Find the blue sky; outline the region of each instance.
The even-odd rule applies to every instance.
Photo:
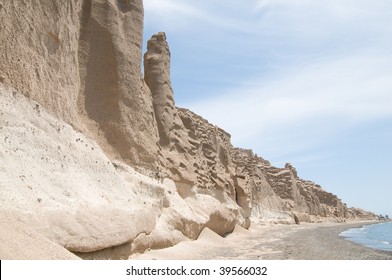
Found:
[[[171,51],[171,77],[177,106],[188,108],[229,132],[235,146],[249,148],[278,167],[289,161],[296,167],[300,177],[317,182],[325,189],[336,194],[350,206],[360,207],[382,214],[392,214],[392,0],[333,0],[325,1],[303,0],[250,0],[246,1],[218,0],[144,0],[145,16],[145,41],[158,31],[165,31]]]

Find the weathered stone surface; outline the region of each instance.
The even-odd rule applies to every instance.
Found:
[[[94,258],[101,256],[108,258],[122,257],[148,249],[171,246],[181,241],[197,238],[203,228],[208,227],[222,235],[232,231],[237,221],[238,206],[223,194],[218,197],[202,193],[192,185],[186,195],[180,195],[174,182],[168,179],[152,178],[137,172],[121,161],[113,161],[106,156],[98,144],[75,130],[69,125],[49,114],[44,107],[14,90],[4,89],[0,84],[0,137],[4,143],[0,148],[0,217],[6,215],[23,222],[31,230],[38,233],[70,251],[77,252],[84,257],[94,252]],[[116,248],[121,248],[121,253]]]
[[[14,88],[41,104],[51,112],[98,142],[111,157],[121,159],[133,164],[151,168],[155,166],[158,138],[151,94],[143,81],[141,73],[142,53],[143,7],[141,0],[73,0],[69,1],[6,1],[0,12],[0,18],[2,23],[0,47],[1,58],[0,75],[4,77],[4,84]]]
[[[149,40],[144,60],[144,79],[141,72],[142,54],[143,8],[141,0],[97,0],[37,1],[25,0],[21,1],[2,1],[0,8],[0,115],[0,216],[15,217],[42,242],[50,241],[56,243],[53,254],[73,258],[60,250],[63,246],[85,258],[125,258],[131,254],[150,249],[167,247],[188,239],[196,239],[206,227],[221,235],[229,234],[238,224],[247,229],[251,222],[294,223],[333,220],[376,218],[375,214],[358,209],[349,209],[339,198],[312,182],[300,179],[294,167],[288,164],[283,168],[276,168],[250,150],[233,147],[228,133],[189,110],[176,107],[170,79],[170,53],[166,35],[160,31]],[[23,252],[23,257],[28,258],[29,252]],[[7,252],[0,251],[5,256],[12,256]]]
[[[112,162],[103,152],[97,143],[77,132],[69,125],[51,116],[44,107],[15,91],[6,90],[0,86],[0,137],[3,143],[0,147],[1,160],[0,165],[0,214],[4,211],[13,213],[39,232],[64,247],[72,251],[86,252],[109,247],[131,241],[141,232],[150,233],[155,227],[157,213],[152,204],[144,205],[142,195],[135,195],[133,188],[143,182],[128,172],[130,177],[127,181],[121,176]],[[159,187],[148,195],[150,200],[159,195]]]
[[[364,210],[360,208],[359,208],[352,207],[347,209],[348,214],[348,218],[362,220],[374,220],[376,215],[372,212]]]
[[[161,32],[152,37],[148,42],[147,51],[144,56],[144,67],[145,73],[144,78],[151,92],[159,136],[159,151],[157,154],[160,168],[159,172],[161,176],[168,176],[174,179],[178,183],[191,185],[195,178],[194,174],[185,171],[192,165],[193,158],[189,153],[191,147],[182,122],[175,107],[174,94],[171,86],[170,75],[170,53],[165,33]]]

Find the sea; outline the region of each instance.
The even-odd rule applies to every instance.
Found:
[[[382,223],[378,224],[366,225],[360,228],[353,228],[346,231],[340,233],[340,236],[346,239],[357,243],[361,245],[375,249],[387,251],[392,251],[392,221],[387,223]]]

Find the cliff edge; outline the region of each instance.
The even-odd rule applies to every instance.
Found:
[[[329,220],[341,222],[347,219],[376,219],[375,214],[358,209],[350,209],[337,197],[313,182],[300,179],[293,165],[287,164],[282,168],[275,167],[249,150],[233,147],[230,134],[187,109],[176,107],[170,76],[170,51],[165,33],[159,32],[149,40],[146,53],[142,56],[143,5],[141,0],[72,0],[68,1],[4,1],[0,2],[0,17],[2,24],[0,31],[0,156],[0,214],[6,221],[15,221],[15,227],[2,227],[0,237],[4,242],[7,228],[32,233],[17,236],[28,240],[34,238],[40,242],[49,242],[57,253],[47,253],[54,258],[74,258],[70,251],[84,258],[126,258],[130,255],[150,249],[168,247],[182,241],[196,239],[205,227],[223,236],[233,231],[237,224],[247,229],[253,223],[287,223],[318,222]],[[2,247],[0,258],[37,258],[36,253],[9,254],[12,247]]]

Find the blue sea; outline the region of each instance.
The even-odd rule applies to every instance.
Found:
[[[389,223],[384,223],[368,225],[364,226],[360,228],[353,228],[343,232],[339,235],[346,239],[360,244],[368,247],[380,250],[388,251],[392,251],[392,222],[387,222]]]

